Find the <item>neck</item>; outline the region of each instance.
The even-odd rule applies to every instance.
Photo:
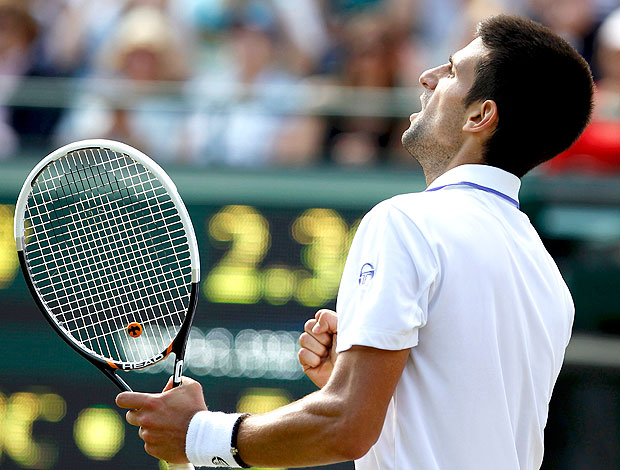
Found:
[[[443,164],[426,165],[422,165],[423,170],[425,177],[427,186],[431,184],[436,179],[443,174],[452,169],[465,164],[485,164],[482,152],[478,149],[468,148],[468,145],[463,145],[459,150],[455,156],[447,161]]]

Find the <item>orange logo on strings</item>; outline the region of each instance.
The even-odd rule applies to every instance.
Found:
[[[130,336],[135,338],[139,337],[142,333],[143,329],[140,323],[136,322],[131,322],[127,327],[127,332]]]

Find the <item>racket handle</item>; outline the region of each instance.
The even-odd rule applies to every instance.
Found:
[[[171,463],[167,463],[168,469],[169,470],[194,470],[195,467],[190,463],[175,464]]]
[[[181,385],[181,379],[183,372],[183,362],[184,362],[182,358],[176,357],[175,362],[172,387],[175,388]]]
[[[181,384],[181,379],[183,368],[183,359],[179,359],[179,357],[175,357],[175,363],[173,379],[173,389]],[[178,464],[168,463],[168,470],[194,470],[195,467],[190,463]]]

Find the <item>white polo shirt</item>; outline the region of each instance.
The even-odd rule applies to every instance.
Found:
[[[557,268],[526,215],[518,209],[519,178],[500,169],[482,165],[464,165],[448,171],[433,182],[425,192],[398,196],[378,204],[362,220],[349,253],[338,294],[338,352],[360,345],[389,350],[412,349],[390,403],[380,438],[367,455],[355,462],[357,470],[539,470],[543,456],[543,435],[552,389],[558,376],[571,332],[574,310],[571,295]]]

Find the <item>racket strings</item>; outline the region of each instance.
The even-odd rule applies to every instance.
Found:
[[[111,317],[115,320],[125,313],[125,309],[123,309],[123,299],[128,299],[126,292],[133,293],[132,289],[122,290],[118,287],[125,285],[131,288],[131,283],[127,284],[129,277],[117,276],[112,275],[111,271],[103,271],[108,275],[103,277],[110,280],[101,284],[102,288],[110,286],[106,291],[112,293],[114,302],[108,308],[112,313]],[[99,241],[98,246],[100,255],[110,253],[118,258],[129,253],[121,253],[123,247],[114,245],[110,242],[119,233],[114,234],[110,227],[103,223],[100,225],[106,230],[98,234],[94,234],[95,239]],[[89,343],[96,342],[100,338],[104,338],[105,334],[97,334],[97,325],[103,328],[103,322],[99,321],[91,324],[94,328],[94,333],[89,335],[88,339]],[[69,331],[80,336],[84,333],[79,325],[79,322],[75,322],[74,328],[69,327]],[[100,199],[104,206],[110,209],[112,205],[109,197],[105,193]],[[109,322],[105,325],[108,331],[112,332],[113,341],[115,337],[113,332],[120,331],[118,322],[114,321],[114,328],[110,328]],[[136,354],[130,349],[126,356],[134,361],[136,360]],[[87,225],[82,220],[78,229],[84,229]],[[114,216],[120,216],[120,214],[112,212]],[[93,245],[89,242],[88,246],[92,249]],[[151,355],[154,352],[151,343]],[[113,342],[116,348],[116,341]],[[94,233],[91,229],[90,234]],[[95,310],[98,314],[99,309]],[[133,297],[131,300],[136,301]],[[106,251],[106,244],[108,248]],[[144,321],[142,317],[140,320]]]
[[[70,307],[72,304],[71,300],[75,294],[72,290],[67,292],[59,292],[52,306],[62,309],[66,307]],[[131,285],[139,288],[146,289],[150,285],[146,283],[144,277],[130,277],[126,280],[130,281]],[[100,284],[102,288],[107,288],[110,290],[114,290],[117,282],[108,281]],[[158,291],[162,294],[177,292],[179,287],[164,289],[163,288]],[[130,301],[125,303],[117,304],[122,306],[129,305]],[[184,296],[170,299],[168,300],[179,300]],[[154,282],[159,280],[155,277],[150,277]],[[65,315],[65,311],[61,311],[58,315]],[[161,266],[163,267],[170,266],[171,262],[167,264]],[[102,299],[96,303],[98,303],[105,301]],[[76,278],[68,278],[70,280]],[[78,271],[78,276],[81,276]],[[65,301],[61,301],[63,298]]]
[[[46,202],[45,196],[53,196],[58,204],[62,204],[64,199],[72,198],[73,204],[64,204],[63,209],[69,209],[78,203],[82,205],[103,195],[110,196],[109,190],[101,195],[95,191],[104,188],[109,189],[112,183],[109,179],[109,174],[102,175],[99,168],[95,168],[100,181],[99,186],[93,186],[89,189],[83,187],[82,190],[75,190],[76,183],[80,183],[80,181],[67,181],[66,183],[58,185],[52,185],[48,188],[46,184],[48,180],[44,179],[37,180],[37,192],[32,195],[33,201],[36,203],[29,205],[35,216],[36,214],[35,209],[41,206],[36,204],[37,196],[45,203]],[[117,187],[118,195],[122,194],[123,189],[120,185],[132,180],[139,178],[149,177],[150,173],[147,171],[142,171],[130,176],[124,176],[117,178],[114,182]],[[162,186],[157,186],[141,191],[136,191],[134,186],[134,195],[139,196],[143,196],[151,192],[157,197],[164,196],[168,201],[167,194]],[[65,188],[72,191],[60,198],[57,197],[58,191],[65,191]],[[92,167],[87,169],[92,173],[88,179],[97,180]],[[92,197],[81,197],[77,201],[75,198],[83,195]],[[119,171],[129,167],[120,167]],[[44,210],[47,209],[46,203],[43,205]],[[52,167],[57,163],[55,162],[49,167]],[[61,227],[60,222],[56,227]],[[107,181],[103,181],[104,176]],[[146,182],[151,182],[151,180],[146,180]],[[126,195],[130,196],[129,191]]]
[[[115,304],[117,307],[119,305],[117,301]],[[134,299],[129,299],[132,300],[136,300]],[[106,195],[106,197],[107,197],[107,196]],[[131,292],[131,291],[130,290],[130,292]],[[118,294],[118,293],[117,292],[117,294]]]
[[[107,331],[119,331],[118,325],[116,321],[114,321],[114,325],[113,329],[108,321],[104,326],[102,321],[95,322],[90,325],[86,323],[86,318],[83,316],[76,319],[73,329],[71,323],[67,322],[66,326],[70,333],[74,334],[77,333],[77,336],[84,342],[83,334],[87,334],[87,342],[90,347],[94,341],[95,341],[99,338],[105,337],[105,334],[97,334],[97,328],[95,328],[93,334],[88,335],[88,330],[84,331],[79,326],[79,321],[81,318],[84,327],[88,328],[90,326],[96,327],[98,325],[102,328],[105,326]],[[119,297],[121,300],[123,292],[118,289],[118,285],[120,285],[120,282],[125,281],[125,279],[119,278],[115,278],[111,284],[114,286],[111,291],[116,297],[112,297],[113,300],[112,305],[112,312],[116,315],[109,315],[105,318],[106,320],[110,318],[116,320],[117,316],[123,314],[123,311],[118,308],[122,306],[118,302]],[[113,346],[118,353],[119,346],[118,348],[117,342],[114,335],[111,336]],[[126,356],[134,361],[136,360],[136,355],[130,348],[129,352],[132,353]],[[99,237],[99,241],[108,239],[107,235],[107,231],[105,232],[106,236],[104,237]],[[110,202],[108,197],[105,194],[104,196],[107,200],[106,202]],[[99,315],[99,308],[95,311],[97,314],[97,318]],[[108,352],[110,351],[110,348],[104,343]],[[81,227],[77,228],[83,228],[84,224],[81,220]],[[69,172],[70,176],[74,177],[73,172]],[[63,193],[64,195],[64,187],[62,188]],[[111,227],[106,227],[107,230]],[[153,354],[154,350],[150,352]],[[91,246],[90,242],[88,245]],[[108,288],[108,293],[110,290]],[[98,305],[95,305],[96,308]],[[107,307],[110,309],[110,306]],[[117,255],[120,253],[116,253]],[[151,350],[153,349],[151,346]],[[103,203],[103,197],[102,200]]]
[[[159,202],[160,198],[168,196],[162,188],[154,188],[162,190],[162,194],[157,194],[153,197],[150,198],[146,197],[142,200],[136,201],[134,205],[138,205],[140,203],[152,201]],[[35,203],[31,205],[32,215],[41,215],[49,217],[50,213],[48,212],[42,212],[41,214],[37,214],[35,210],[42,207],[45,208],[45,204],[39,204]],[[55,227],[58,231],[69,226],[71,221],[69,212],[65,218],[67,219],[65,224],[58,223]],[[100,217],[98,213],[91,209],[91,215],[82,218],[85,222],[92,221]],[[66,205],[64,209],[69,209],[73,206],[81,205],[83,206],[86,202],[90,202],[88,198]],[[127,216],[137,215],[145,210],[141,207],[137,207],[135,211],[128,211],[124,213]],[[33,224],[30,228],[36,229],[40,226],[45,228],[47,225],[47,220],[44,220],[44,222],[39,224]],[[145,191],[133,193],[137,196],[145,196],[154,190],[145,190]],[[108,195],[97,195],[90,198],[94,203],[96,198],[102,199],[101,198]],[[170,203],[168,208],[173,210],[175,206],[171,203]],[[59,216],[55,212],[54,216]],[[110,203],[115,201],[109,201]],[[176,213],[174,209],[173,212]]]
[[[84,341],[84,339],[80,331],[78,331],[79,340]],[[88,293],[88,294],[92,295],[90,286],[86,285]],[[84,295],[84,290],[82,289],[83,290],[78,289],[78,294]],[[65,193],[64,188],[59,188],[63,191],[63,195]],[[73,176],[71,173],[73,172],[68,172],[69,176]],[[85,318],[82,318],[83,323],[84,322]],[[115,348],[118,349],[118,346],[115,345]],[[71,261],[71,258],[69,258],[69,261]],[[66,279],[62,280],[66,282]],[[71,293],[75,294],[75,291]],[[70,326],[68,330],[71,330]],[[75,263],[71,263],[72,265]],[[66,194],[65,197],[66,199]],[[81,262],[80,265],[81,267]],[[74,267],[76,266],[71,266]]]
[[[140,164],[121,154],[91,149],[70,154],[56,161],[42,172],[33,184],[33,193],[28,203],[27,214],[30,224],[26,236],[27,255],[34,281],[62,327],[94,353],[105,358],[125,362],[143,361],[161,352],[173,339],[184,318],[189,300],[189,280],[191,266],[185,233],[175,207],[159,181]],[[132,321],[139,321],[145,330],[141,338],[129,338],[124,329]]]
[[[154,302],[156,303],[151,302],[151,305],[155,304],[156,305],[164,305],[168,311],[170,313],[171,313],[167,307],[167,304],[163,304],[160,302]],[[151,258],[147,258],[147,259],[153,266],[153,259]],[[161,268],[161,263],[159,260],[159,258],[155,258],[155,259],[160,266]],[[144,188],[146,183],[142,182],[141,184],[142,188]],[[161,208],[161,206],[159,206],[159,213],[163,212]],[[158,330],[158,331],[161,337],[162,335],[161,330]],[[143,236],[143,233],[139,233],[139,235]],[[149,238],[144,237],[146,241]],[[139,191],[135,191],[133,192],[137,192]],[[147,254],[151,254],[149,253],[147,252]],[[152,209],[151,212],[153,212]]]
[[[67,263],[54,263],[54,268],[59,268],[63,270],[64,277],[59,277],[60,282],[56,281],[56,283],[52,277],[51,290],[54,296],[53,301],[63,296],[58,292],[63,292],[63,288],[67,288],[71,293],[72,304],[66,309],[57,306],[52,310],[58,314],[56,318],[67,330],[71,331],[71,321],[77,322],[81,319],[84,326],[87,326],[86,318],[83,310],[78,302],[77,308],[80,310],[78,315],[72,305],[76,302],[77,295],[84,297],[93,297],[97,294],[92,288],[91,284],[80,284],[80,281],[71,275],[71,272],[66,269],[70,264],[72,269],[75,269],[75,264],[72,258],[67,258]],[[56,223],[51,226],[54,237],[58,240],[58,232],[61,228],[57,223],[61,216],[58,212],[62,206],[63,200],[68,198],[65,188],[69,189],[69,185],[62,185],[49,184],[51,188],[57,187],[56,196],[60,190],[64,196],[58,198],[57,204],[51,206],[52,212],[52,218],[48,215],[47,224],[51,218]],[[114,336],[110,336],[109,341],[103,343],[100,350],[112,357],[112,345],[116,357],[120,357],[119,347]],[[88,334],[84,331],[85,339],[81,330],[77,330],[77,336],[80,342],[85,345],[93,352],[99,348],[93,345],[93,342],[88,340]],[[51,244],[48,237],[43,238],[47,243],[48,253],[55,248],[52,242]],[[58,180],[46,180],[43,176],[42,183],[47,187],[49,181],[54,181],[56,184]],[[111,330],[110,319],[111,317],[107,316],[107,329]],[[65,312],[71,313],[70,321],[67,321]],[[49,168],[56,170],[56,162]],[[72,176],[73,171],[68,171],[64,173]],[[57,171],[55,171],[56,175],[62,175]],[[95,313],[99,318],[99,311]],[[65,261],[64,256],[60,261]],[[60,251],[56,250],[53,252],[57,253]],[[51,198],[51,189],[50,192],[49,198]],[[66,241],[63,247],[66,248]],[[75,182],[75,177],[71,179]],[[70,214],[69,211],[64,214]]]
[[[70,311],[72,305],[71,298],[75,292],[68,293],[57,293],[57,297],[51,306],[62,310],[58,313],[58,319],[67,325],[66,329],[71,333],[81,334],[82,330],[101,325],[105,323],[109,323],[109,318],[99,319],[93,319],[80,326],[76,320],[66,318],[66,310]],[[125,315],[127,318],[124,323],[129,323],[129,313],[125,313],[127,309],[131,312],[149,308],[144,303],[141,298],[136,298],[132,295],[123,299],[123,293],[120,291],[114,292],[116,283],[109,281],[101,284],[102,287],[110,290],[116,294],[116,302],[114,302],[114,307],[123,309],[118,315]],[[185,292],[179,292],[180,287],[176,287],[167,289],[161,288],[158,297],[166,299],[152,305],[159,307],[163,307],[167,302],[183,301],[185,297]],[[143,278],[131,278],[127,278],[128,282],[138,288],[145,289],[149,287]],[[95,303],[95,306],[99,305],[103,306],[107,302],[96,292],[90,294]],[[83,315],[80,319],[85,321],[87,316],[97,316],[98,310]],[[124,326],[114,330],[107,325],[106,329],[113,333],[124,330]],[[95,334],[90,336],[89,340],[95,340],[103,336]],[[142,323],[147,323],[153,319],[145,319]],[[72,321],[76,323],[75,327],[70,325]],[[157,278],[150,277],[153,281],[157,282]],[[176,294],[176,296],[170,296],[165,294]],[[163,268],[168,265],[162,265]],[[176,311],[173,314],[178,315]]]

